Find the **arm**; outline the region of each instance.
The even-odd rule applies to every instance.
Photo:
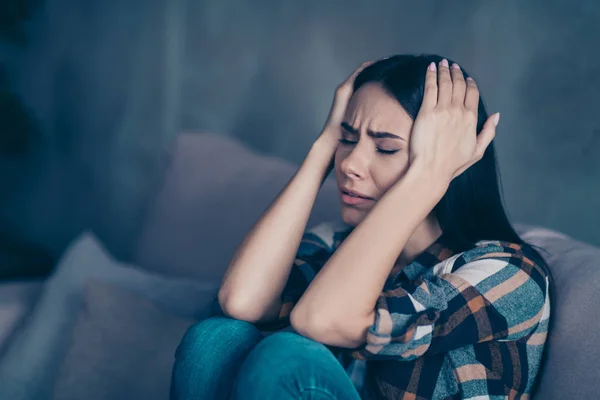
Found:
[[[326,176],[327,169],[333,154],[331,149],[317,141],[311,148],[306,158],[294,176],[249,232],[236,252],[224,276],[218,295],[219,303],[224,313],[233,318],[254,322],[276,318],[281,307],[280,295],[288,278],[299,245],[320,186]]]
[[[331,255],[336,242],[345,234],[348,226],[343,226],[333,222],[325,222],[312,227],[305,232],[303,236],[287,282],[283,291],[280,296],[281,304],[278,315],[274,318],[270,318],[262,321],[258,321],[254,324],[262,331],[272,331],[281,329],[290,325],[289,317],[291,312],[309,285],[311,281],[318,273],[324,264]]]

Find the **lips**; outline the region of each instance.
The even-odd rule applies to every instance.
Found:
[[[362,205],[372,203],[374,199],[360,195],[357,192],[348,190],[342,187],[340,190],[342,202],[347,205]],[[354,194],[356,195],[350,195],[350,193]]]
[[[363,198],[364,199],[373,200],[373,198],[365,195],[360,192],[355,191],[344,187],[340,188],[341,192],[349,195],[353,195],[353,197]]]

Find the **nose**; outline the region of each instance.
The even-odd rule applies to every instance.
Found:
[[[368,168],[368,161],[365,156],[361,150],[359,145],[355,145],[355,146],[345,157],[340,164],[340,168],[344,175],[355,178],[364,179],[366,176],[366,172]]]

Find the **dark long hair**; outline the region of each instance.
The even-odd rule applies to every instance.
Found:
[[[533,245],[526,243],[517,233],[509,221],[503,203],[501,181],[496,159],[493,140],[486,150],[481,160],[474,164],[451,182],[446,193],[436,206],[433,211],[443,231],[462,247],[461,252],[470,249],[480,240],[499,240],[526,246],[529,254],[533,253],[535,260],[547,273],[550,283],[550,301],[554,303],[553,279],[547,264]],[[425,76],[428,65],[432,62],[438,63],[444,58],[438,55],[423,54],[419,55],[396,55],[377,62],[364,69],[355,79],[354,92],[368,82],[377,82],[394,98],[399,102],[414,121],[417,117],[424,95]],[[481,95],[478,107],[477,135],[481,132],[484,124],[489,117]],[[532,389],[536,391],[541,375],[541,370]],[[542,357],[542,366],[546,362],[547,344]],[[465,78],[470,75],[461,67]],[[451,65],[452,60],[447,59]],[[553,320],[551,316],[549,323]]]

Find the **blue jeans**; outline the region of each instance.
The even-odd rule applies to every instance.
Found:
[[[186,333],[176,351],[171,384],[171,400],[254,399],[266,400],[273,399],[281,400],[292,399],[333,399],[354,400],[361,399],[342,366],[326,346],[292,332],[277,332],[265,338],[260,330],[251,323],[224,317],[212,317],[192,326]]]

